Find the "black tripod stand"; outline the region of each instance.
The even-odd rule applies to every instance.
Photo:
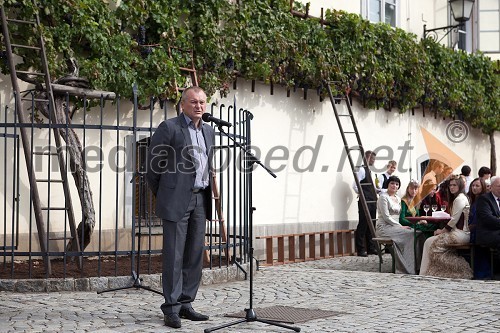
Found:
[[[237,321],[211,328],[206,328],[203,332],[207,333],[246,322],[260,322],[292,330],[296,332],[300,332],[300,328],[287,325],[277,322],[258,318],[253,307],[253,250],[254,252],[253,243],[253,212],[255,209],[252,205],[252,172],[253,164],[256,163],[262,167],[272,176],[276,179],[276,175],[269,169],[260,162],[252,153],[239,143],[237,142],[224,131],[220,125],[218,127],[219,131],[227,137],[245,153],[245,157],[247,162],[246,171],[249,171],[248,176],[248,183],[249,193],[248,197],[250,210],[249,219],[249,240],[248,238],[250,263],[249,268],[249,290],[250,294],[249,301],[249,308],[245,309],[246,315],[244,319],[237,320]],[[250,127],[247,121],[247,134],[250,139]],[[250,119],[254,116],[248,112]]]
[[[135,192],[136,177],[139,176],[139,184],[140,188],[139,193],[139,203],[138,216],[139,220],[138,229],[138,239],[137,244],[138,248],[137,253],[137,261],[136,258],[136,253],[134,249],[135,238],[136,220],[135,214],[133,214],[132,223],[132,278],[135,280],[131,286],[108,289],[102,291],[98,291],[97,294],[100,294],[106,292],[129,289],[133,288],[138,289],[144,289],[158,294],[163,296],[162,292],[155,290],[147,286],[142,285],[142,280],[140,277],[140,268],[141,246],[141,241],[142,235],[141,230],[142,224],[140,220],[143,216],[143,207],[145,207],[145,201],[143,197],[143,192],[142,190],[145,186],[145,172],[137,171],[130,183],[134,183],[134,190]],[[136,263],[136,270],[134,270],[134,266]],[[135,207],[133,207],[133,211],[135,211]]]

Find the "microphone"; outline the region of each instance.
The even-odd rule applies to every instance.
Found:
[[[231,127],[232,125],[232,124],[228,122],[214,117],[210,114],[208,113],[204,113],[202,116],[202,120],[206,122],[212,122],[216,124],[218,126],[224,126]]]

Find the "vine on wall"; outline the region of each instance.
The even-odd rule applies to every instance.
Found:
[[[291,88],[299,87],[317,89],[325,96],[325,90],[320,87],[323,80],[341,81],[368,107],[398,108],[402,113],[420,104],[443,116],[459,117],[489,134],[500,129],[500,79],[494,63],[481,53],[470,54],[446,48],[430,40],[419,40],[415,35],[385,24],[373,24],[355,14],[334,10],[327,10],[324,26],[313,20],[295,18],[291,15],[288,0],[229,1],[225,0],[186,1],[180,0],[136,0],[122,1],[119,7],[115,8],[101,0],[45,0],[40,4],[43,29],[49,52],[50,66],[54,80],[68,74],[67,59],[74,58],[78,64],[80,75],[87,78],[93,88],[113,91],[124,97],[130,97],[132,84],[136,82],[143,101],[154,95],[162,99],[177,99],[174,80],[182,84],[183,77],[178,69],[190,60],[186,53],[170,51],[177,49],[193,50],[201,85],[210,95],[218,90],[225,94],[236,76],[278,84]],[[34,9],[31,0],[4,0],[9,16],[29,17]],[[21,54],[24,68],[36,67],[39,62],[32,53]],[[33,33],[25,30],[13,30],[18,35]],[[2,64],[2,72],[7,73],[6,65]],[[295,2],[297,11],[304,8]]]

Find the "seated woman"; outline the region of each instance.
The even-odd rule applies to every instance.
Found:
[[[396,267],[396,272],[400,273],[415,274],[414,251],[414,237],[412,229],[407,226],[402,226],[399,222],[399,216],[401,208],[401,203],[400,199],[396,194],[400,184],[399,178],[395,176],[388,177],[388,185],[387,192],[382,193],[378,199],[377,204],[377,208],[378,216],[376,224],[376,233],[377,237],[387,237],[391,238],[393,242]]]
[[[470,236],[470,242],[476,244],[476,207],[477,203],[476,201],[479,196],[487,192],[487,187],[485,181],[481,178],[475,178],[471,183],[467,194],[470,204],[469,224]],[[478,279],[482,279],[490,277],[490,252],[488,248],[484,247],[476,247],[474,253],[474,260],[475,264],[474,269],[474,278]]]
[[[442,206],[446,206],[445,210],[449,215],[451,212],[448,208],[448,203],[449,199],[448,198],[448,193],[449,179],[439,184],[438,189],[435,195],[436,197],[436,202],[438,203],[438,207]]]
[[[399,219],[399,223],[404,226],[409,226],[418,230],[422,231],[425,237],[431,237],[438,226],[434,224],[429,224],[424,220],[420,221],[418,224],[412,223],[405,218],[410,217],[420,216],[419,211],[419,206],[417,195],[420,185],[418,181],[412,180],[408,185],[406,189],[405,195],[401,198],[401,210]]]
[[[425,275],[441,277],[470,279],[473,277],[473,273],[469,265],[465,259],[458,255],[456,251],[447,246],[453,244],[465,244],[469,243],[470,238],[468,226],[469,202],[464,192],[465,184],[463,180],[458,176],[452,176],[449,181],[448,195],[450,199],[450,204],[451,218],[444,228],[435,231],[435,236],[429,238],[425,241],[421,266],[420,275]]]

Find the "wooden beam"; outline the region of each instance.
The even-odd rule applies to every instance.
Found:
[[[116,94],[113,92],[104,91],[81,88],[57,84],[52,84],[52,89],[54,93],[63,94],[67,93],[71,95],[83,97],[85,96],[89,98],[99,99],[103,96],[103,99],[112,100],[116,98]]]

